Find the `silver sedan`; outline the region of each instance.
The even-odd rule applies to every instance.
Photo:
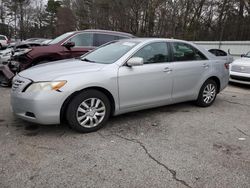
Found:
[[[41,124],[58,124],[64,120],[77,131],[84,132],[90,132],[95,131],[103,127],[111,115],[117,115],[133,111],[187,101],[195,101],[197,105],[204,107],[210,106],[214,101],[217,94],[227,86],[229,78],[228,64],[223,60],[219,60],[204,49],[193,44],[185,41],[170,39],[131,39],[111,42],[77,59],[71,59],[59,61],[52,63],[39,65],[19,73],[13,80],[11,96],[11,103],[13,111],[17,116],[25,120]]]

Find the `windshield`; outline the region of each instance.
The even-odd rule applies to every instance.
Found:
[[[138,42],[120,41],[116,41],[118,42],[113,42],[105,45],[99,48],[94,51],[82,56],[81,55],[81,60],[95,63],[110,64],[111,64],[118,60],[130,50],[138,44]]]
[[[74,33],[75,32],[70,32],[66,33],[62,35],[61,35],[58,37],[54,39],[50,42],[48,43],[51,44],[56,44],[62,40],[68,37]]]
[[[244,57],[250,58],[250,52],[248,52]]]

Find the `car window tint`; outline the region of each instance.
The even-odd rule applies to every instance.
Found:
[[[154,43],[147,45],[141,49],[135,54],[134,53],[133,57],[139,57],[143,58],[144,62],[144,64],[158,63],[165,62],[169,62],[169,55],[167,45],[165,42],[157,42],[159,43]]]
[[[102,34],[95,34],[95,46],[100,46],[108,42],[113,41],[118,39],[118,37],[114,35]]]
[[[198,50],[192,46],[188,44],[184,43],[173,43],[173,57],[174,61],[187,61],[202,60],[206,60],[207,58]]]
[[[70,39],[69,41],[71,41],[75,43],[75,46],[93,46],[93,34],[89,33],[81,33],[83,34],[79,34]]]
[[[218,57],[219,56],[227,56],[227,53],[221,50],[217,50]]]
[[[216,56],[227,56],[227,53],[221,50],[217,49],[210,49],[209,52],[210,52]]]
[[[129,37],[120,36],[116,36],[117,41],[118,40],[123,39],[128,39]]]

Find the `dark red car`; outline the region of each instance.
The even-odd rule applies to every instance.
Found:
[[[9,82],[16,73],[33,66],[43,63],[58,60],[71,58],[78,57],[91,50],[95,48],[108,42],[121,39],[131,38],[135,37],[133,35],[126,33],[113,31],[101,30],[85,30],[81,31],[68,32],[54,39],[47,45],[25,49],[14,54],[11,61],[4,65],[0,65],[0,74],[6,78]]]

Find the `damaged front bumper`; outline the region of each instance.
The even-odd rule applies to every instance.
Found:
[[[10,85],[11,82],[13,77],[15,76],[18,71],[19,67],[19,62],[15,61],[10,61],[5,64],[0,64],[0,80],[1,84],[5,85],[7,85],[5,84]]]

